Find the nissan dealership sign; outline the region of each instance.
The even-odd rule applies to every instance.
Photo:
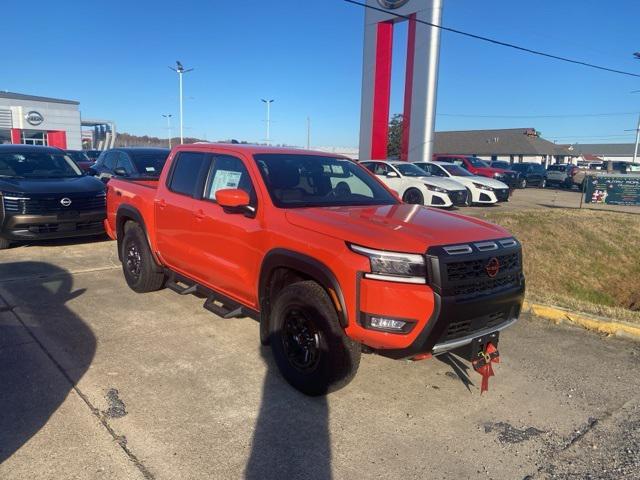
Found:
[[[25,116],[26,121],[31,125],[33,126],[37,126],[43,123],[44,119],[43,115],[36,111],[29,111]]]

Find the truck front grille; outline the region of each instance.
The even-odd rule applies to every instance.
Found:
[[[59,196],[35,197],[17,200],[4,198],[4,210],[8,213],[27,215],[46,215],[62,213],[71,211],[80,212],[101,210],[106,208],[106,198],[103,196],[67,196],[61,195]],[[68,206],[62,205],[61,200],[68,197],[72,203]]]

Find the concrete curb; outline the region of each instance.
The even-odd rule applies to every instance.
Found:
[[[563,308],[533,303],[525,301],[523,306],[524,310],[529,312],[535,315],[552,321],[557,324],[567,322],[579,326],[588,330],[610,335],[614,335],[640,341],[640,327],[629,323],[617,321],[610,321],[606,319],[601,319],[583,314],[579,314]]]

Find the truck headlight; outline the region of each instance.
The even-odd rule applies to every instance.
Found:
[[[440,193],[447,194],[449,193],[448,190],[435,186],[425,184],[426,189],[432,191]]]
[[[352,251],[365,256],[369,258],[371,273],[365,273],[365,277],[373,279],[405,283],[426,284],[426,265],[424,257],[418,254],[413,254],[376,250],[356,245],[350,244],[349,246]]]
[[[491,187],[481,184],[477,183],[473,183],[473,185],[477,188],[481,190],[489,191],[493,191],[494,189]]]

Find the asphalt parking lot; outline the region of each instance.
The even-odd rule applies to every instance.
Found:
[[[497,366],[489,394],[479,395],[479,376],[453,356],[420,362],[391,361],[374,355],[364,355],[358,376],[348,387],[325,398],[308,398],[289,387],[277,372],[269,351],[259,346],[257,322],[247,319],[222,320],[202,308],[203,299],[163,291],[140,296],[129,290],[123,280],[113,242],[52,242],[0,251],[0,479],[34,478],[97,479],[284,478],[367,478],[438,479],[467,478],[520,479],[574,478],[631,479],[640,477],[640,344],[617,338],[608,338],[527,316],[501,336],[502,363]]]

